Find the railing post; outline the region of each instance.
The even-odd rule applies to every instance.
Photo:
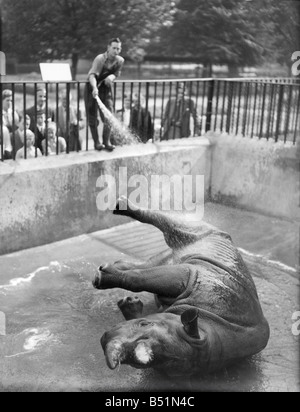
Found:
[[[287,105],[287,109],[285,125],[284,138],[284,143],[288,142],[287,141],[289,130],[290,116],[291,108],[292,94],[293,90],[293,86],[291,85],[289,85],[289,93]]]
[[[230,134],[230,129],[232,113],[232,104],[234,87],[234,83],[232,82],[230,82],[229,87],[228,101],[227,116],[226,129],[226,133]]]
[[[207,110],[206,121],[206,125],[205,129],[206,133],[210,131],[211,129],[212,122],[213,106],[214,89],[215,85],[215,81],[213,79],[209,81],[208,92],[208,99]]]
[[[67,142],[67,148],[66,153],[69,154],[70,152],[70,144],[71,146],[70,137],[70,101],[71,85],[72,84],[68,83],[66,85],[66,93],[67,103],[66,120],[66,124]]]
[[[279,96],[277,112],[277,119],[276,128],[275,141],[278,142],[280,133],[281,122],[281,118],[283,103],[284,91],[284,87],[286,87],[282,84],[280,84],[279,87]]]
[[[298,144],[297,143],[297,135],[299,140],[300,140],[300,136],[299,137],[298,133],[300,134],[300,114],[299,116],[300,108],[300,86],[298,89],[298,101],[296,110],[295,127],[294,135],[293,140],[294,145]],[[300,142],[298,142],[299,147],[300,146]],[[297,128],[299,125],[299,131]]]
[[[266,100],[267,84],[264,84],[263,87],[263,100],[262,104],[261,117],[260,128],[259,137],[260,139],[263,138],[264,125],[265,115]]]

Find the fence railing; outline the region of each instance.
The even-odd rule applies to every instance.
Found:
[[[291,84],[251,81],[241,82],[216,80],[214,84],[212,112],[211,130],[216,130],[234,135],[240,134],[252,138],[255,136],[259,138],[273,139],[276,141],[291,142],[295,145],[300,132],[300,84]]]
[[[242,78],[229,78],[225,80],[236,81],[249,81],[263,83],[285,84],[300,84],[300,77],[288,77],[284,78],[278,77],[246,77]]]
[[[263,138],[295,144],[300,135],[300,85],[296,82],[272,79],[200,79],[185,80],[162,81],[116,81],[114,85],[114,114],[126,128],[132,129],[142,142],[174,139],[193,136],[200,136],[209,131],[225,132],[234,135]],[[0,103],[0,160],[27,158],[95,149],[89,125],[89,119],[85,109],[84,96],[86,82],[55,83],[19,82],[9,83],[0,83],[0,92],[2,96]],[[102,126],[100,121],[99,132]]]

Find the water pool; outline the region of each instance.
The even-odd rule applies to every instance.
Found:
[[[231,391],[299,391],[299,338],[292,335],[292,314],[299,310],[299,279],[296,271],[299,228],[295,224],[221,206],[211,204],[206,207],[206,220],[231,233],[236,244],[241,248],[256,283],[263,309],[271,327],[271,337],[268,347],[260,354],[218,374],[194,379],[187,383],[170,380],[152,371],[140,371],[124,366],[113,372],[107,368],[99,340],[104,332],[123,319],[117,307],[117,301],[130,293],[121,290],[97,291],[92,288],[91,280],[99,264],[116,260],[126,256],[144,259],[152,255],[154,250],[166,247],[162,235],[156,229],[135,222],[122,226],[45,246],[0,257],[0,310],[5,316],[5,327],[0,328],[0,391],[144,391],[160,390]],[[155,310],[153,297],[145,292],[142,297],[148,312]]]

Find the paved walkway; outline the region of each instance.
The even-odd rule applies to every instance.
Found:
[[[259,355],[221,373],[209,377],[193,379],[190,383],[172,381],[152,371],[140,371],[124,366],[113,372],[107,368],[99,340],[104,332],[123,320],[116,304],[119,299],[126,296],[129,292],[119,290],[107,291],[96,291],[90,286],[95,269],[100,263],[113,261],[124,257],[143,259],[166,247],[162,235],[154,228],[134,222],[108,230],[13,254],[0,257],[0,311],[6,315],[6,328],[0,326],[0,391],[122,391],[176,390],[183,391],[190,389],[198,391],[299,391],[299,338],[292,335],[292,314],[300,309],[299,300],[299,280],[296,272],[299,228],[296,224],[280,221],[262,216],[217,205],[207,204],[205,219],[230,233],[238,246],[244,250],[244,256],[256,282],[264,312],[271,325],[271,337],[268,347]],[[155,310],[151,294],[143,293],[142,297],[148,312]]]

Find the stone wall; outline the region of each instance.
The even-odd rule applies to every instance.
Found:
[[[212,158],[213,163],[211,181],[211,195],[213,201],[228,204],[273,216],[300,221],[300,203],[299,188],[300,184],[299,149],[291,144],[276,143],[272,140],[260,139],[252,139],[224,134],[209,133],[209,138],[212,145]]]
[[[299,147],[271,141],[233,137],[223,134],[209,133],[205,138],[183,139],[179,141],[123,147],[118,149],[113,153],[86,152],[18,162],[5,162],[0,164],[0,255],[53,242],[86,233],[90,233],[124,223],[126,219],[114,216],[110,210],[99,210],[100,176],[111,176],[117,182],[116,189],[111,184],[108,193],[124,194],[124,188],[119,188],[119,170],[126,170],[127,182],[138,175],[149,180],[153,175],[180,176],[191,175],[204,177],[204,193],[206,198],[212,201],[295,221],[300,221],[299,170]],[[177,193],[171,192],[171,211]],[[161,189],[154,188],[155,193]],[[111,202],[116,201],[112,195]]]
[[[210,147],[208,139],[191,139],[178,142],[120,147],[112,154],[104,152],[91,152],[15,162],[5,162],[0,165],[0,255],[53,242],[85,233],[89,233],[126,222],[124,218],[116,217],[109,211],[101,211],[97,206],[97,200],[100,190],[98,177],[108,175],[115,177],[118,182],[119,168],[126,168],[128,177],[139,175],[148,178],[153,174],[170,176],[177,175],[183,176],[189,174],[205,176],[205,192],[208,193],[210,185]]]

